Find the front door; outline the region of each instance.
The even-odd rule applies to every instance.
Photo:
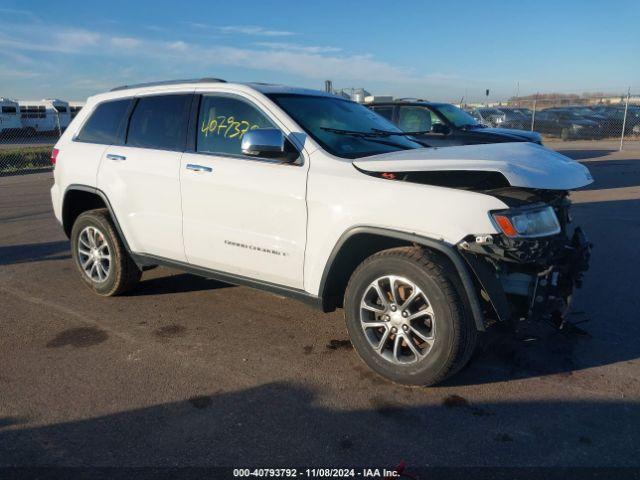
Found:
[[[275,284],[302,289],[307,210],[306,205],[306,179],[309,165],[302,155],[296,163],[288,164],[277,161],[244,156],[240,147],[243,134],[251,128],[281,128],[287,137],[287,130],[257,102],[238,95],[218,94],[202,94],[199,106],[193,151],[185,153],[182,159],[180,171],[182,198],[184,243],[187,260],[194,265]]]

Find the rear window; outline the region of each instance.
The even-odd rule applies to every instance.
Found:
[[[106,102],[99,105],[85,124],[76,139],[76,140],[89,143],[112,144],[116,142],[119,130],[122,124],[132,99],[125,99],[114,101]]]
[[[135,107],[129,124],[126,143],[128,146],[146,148],[166,150],[183,150],[185,146],[189,109],[192,96],[188,94],[179,94],[175,95],[165,95],[140,98]]]

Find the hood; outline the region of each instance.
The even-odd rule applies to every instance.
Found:
[[[482,133],[496,134],[502,136],[512,138],[520,139],[524,139],[528,141],[537,142],[541,142],[541,137],[539,133],[535,132],[517,129],[500,128],[496,128],[488,127],[489,128],[478,129],[477,132]],[[469,130],[473,132],[476,130]]]
[[[565,190],[575,189],[592,183],[593,179],[588,169],[574,160],[539,145],[526,142],[504,143],[405,150],[362,158],[353,161],[354,167],[369,172],[415,172],[444,171],[453,172],[458,171],[499,172],[504,176],[511,186],[538,189]]]

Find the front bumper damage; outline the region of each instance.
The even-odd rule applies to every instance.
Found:
[[[570,306],[574,290],[581,286],[584,273],[588,268],[592,244],[587,239],[582,229],[577,227],[569,237],[564,227],[562,232],[551,237],[532,239],[512,239],[500,234],[469,237],[458,244],[458,248],[474,273],[477,280],[481,296],[488,306],[486,318],[495,318],[500,321],[514,323],[523,320],[550,320],[557,326],[561,327]]]

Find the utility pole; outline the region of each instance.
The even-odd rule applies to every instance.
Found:
[[[628,90],[625,103],[625,107],[623,119],[621,137],[619,150],[622,151],[623,149],[623,144],[627,118],[628,108],[630,97],[630,87],[628,87]]]
[[[533,109],[532,115],[531,130],[532,131],[534,131],[535,123],[536,108],[537,104],[538,93],[537,92],[534,98]]]

